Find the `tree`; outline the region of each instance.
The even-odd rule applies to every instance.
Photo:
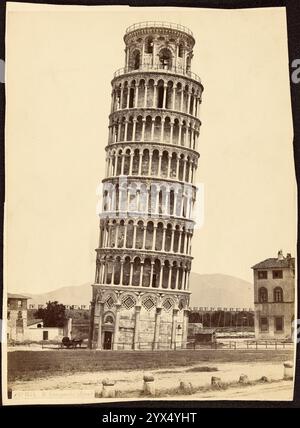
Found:
[[[63,327],[65,323],[66,319],[65,306],[62,304],[60,304],[56,301],[51,302],[50,300],[47,304],[46,308],[42,308],[38,309],[39,310],[35,312],[35,317],[38,318],[42,319],[44,324],[44,327]]]

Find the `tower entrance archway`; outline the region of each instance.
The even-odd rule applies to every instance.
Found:
[[[112,332],[110,331],[105,331],[104,334],[104,340],[103,347],[105,350],[109,350],[112,349]]]

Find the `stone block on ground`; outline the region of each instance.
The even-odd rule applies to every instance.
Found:
[[[193,392],[193,387],[191,383],[189,382],[181,381],[179,387],[180,392],[187,394],[192,394]]]
[[[293,362],[291,361],[287,361],[283,363],[284,367],[284,379],[291,379],[293,378],[294,366]]]
[[[270,382],[270,379],[266,376],[262,376],[260,379],[260,381],[266,383]]]
[[[150,374],[147,374],[143,376],[144,383],[143,386],[143,392],[145,395],[149,395],[154,396],[156,391],[155,386],[155,381],[154,376]]]
[[[115,387],[115,381],[108,379],[104,379],[102,382],[103,387],[102,390],[102,397],[105,398],[115,398],[116,394]]]
[[[211,386],[219,388],[222,387],[222,382],[220,377],[212,376],[211,379]]]
[[[244,374],[241,374],[239,378],[239,382],[240,384],[244,384],[245,385],[250,383],[249,380],[248,376]]]

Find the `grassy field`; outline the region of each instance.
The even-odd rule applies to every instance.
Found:
[[[169,351],[145,351],[141,352],[137,351],[107,351],[85,350],[75,349],[77,350],[33,351],[16,351],[8,353],[8,381],[25,380],[29,380],[57,375],[70,374],[78,372],[94,372],[108,370],[132,370],[143,369],[152,370],[160,368],[183,367],[207,362],[211,363],[232,362],[281,362],[292,359],[293,353],[291,350],[279,350],[275,351],[267,350],[195,350]]]

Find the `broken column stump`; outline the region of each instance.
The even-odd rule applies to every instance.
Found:
[[[240,384],[244,384],[245,385],[250,383],[249,380],[248,376],[244,374],[241,374],[239,378],[239,382]]]
[[[287,361],[283,363],[284,367],[284,374],[283,378],[287,380],[288,379],[292,379],[293,377],[293,367],[294,369],[293,362],[291,361]]]
[[[179,387],[180,392],[186,394],[192,394],[193,392],[193,388],[191,383],[189,382],[181,381]]]
[[[143,392],[145,395],[149,395],[154,396],[155,394],[155,380],[153,375],[147,374],[148,375],[144,375],[143,379],[144,381],[143,388]]]
[[[104,379],[102,382],[103,387],[102,390],[102,398],[115,398],[116,394],[115,389],[115,381],[108,379]]]
[[[212,376],[211,379],[211,386],[215,388],[219,388],[222,387],[222,382],[220,377],[218,377]]]

